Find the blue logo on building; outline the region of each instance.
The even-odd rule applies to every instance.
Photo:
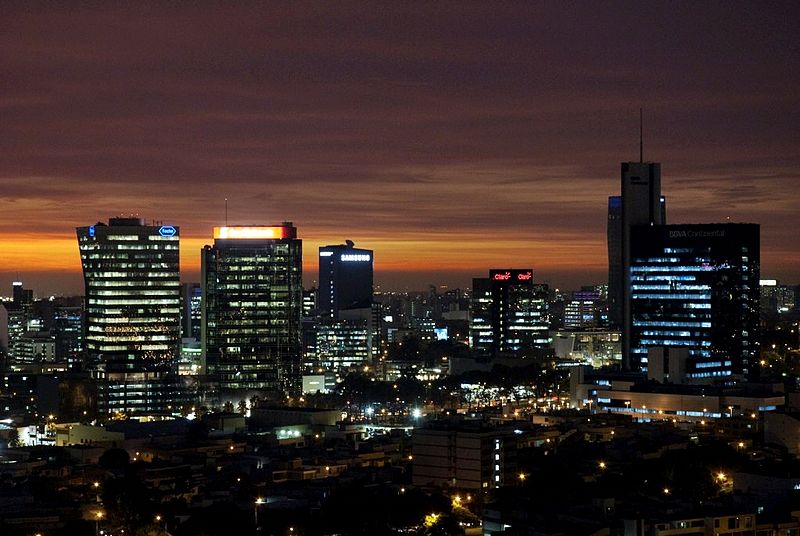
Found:
[[[96,233],[95,230],[95,226],[90,226],[88,230],[88,233],[90,237],[94,237]]]
[[[176,235],[177,234],[177,230],[175,227],[171,226],[161,226],[159,229],[159,234],[162,236],[167,237],[171,237]]]

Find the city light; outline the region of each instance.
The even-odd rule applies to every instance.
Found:
[[[270,226],[230,227],[225,226],[221,227],[214,227],[213,236],[216,239],[281,239],[289,237],[288,228],[279,226]]]

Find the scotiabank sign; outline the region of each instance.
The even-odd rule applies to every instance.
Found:
[[[532,282],[533,276],[532,269],[513,269],[509,270],[490,270],[489,276],[491,280],[501,282],[513,283],[518,282]]]

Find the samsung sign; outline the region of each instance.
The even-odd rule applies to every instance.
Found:
[[[161,236],[167,237],[171,237],[176,235],[177,234],[177,230],[175,227],[171,226],[161,226],[158,231]]]
[[[341,261],[352,262],[368,262],[371,260],[371,256],[368,254],[342,254],[340,258]]]

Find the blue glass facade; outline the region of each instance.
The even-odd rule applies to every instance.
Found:
[[[688,349],[687,375],[691,378],[714,378],[748,373],[750,364],[758,356],[759,336],[759,226],[754,224],[708,224],[699,225],[640,226],[632,229],[630,279],[631,319],[631,361],[642,370],[647,369],[647,352],[649,347],[683,347]]]

